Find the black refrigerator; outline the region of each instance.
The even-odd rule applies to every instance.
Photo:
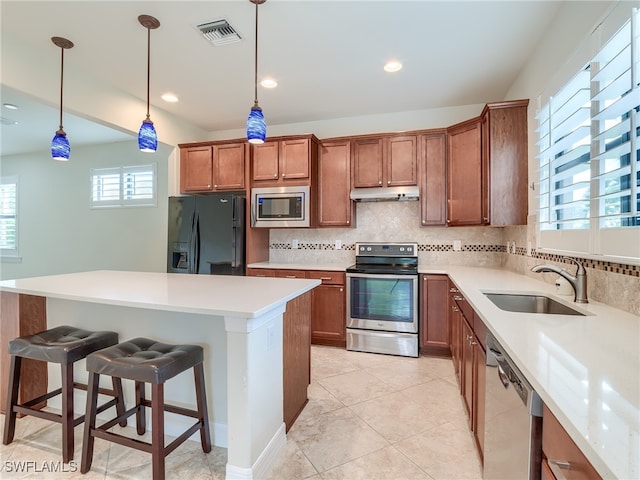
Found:
[[[168,246],[167,269],[168,273],[181,273],[227,275],[245,275],[245,196],[237,194],[218,193],[199,196],[183,196],[169,197],[168,216]]]

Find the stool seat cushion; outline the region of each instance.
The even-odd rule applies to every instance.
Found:
[[[110,331],[89,331],[70,326],[60,326],[31,335],[18,337],[9,342],[9,354],[20,357],[61,364],[73,363],[100,349],[112,346],[118,343],[118,333]]]
[[[196,365],[203,362],[203,348],[196,345],[174,345],[157,342],[146,338],[136,338],[96,352],[88,356],[86,362],[87,371],[105,375],[149,383],[159,384]]]

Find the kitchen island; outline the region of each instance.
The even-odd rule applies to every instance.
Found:
[[[283,318],[287,303],[301,296],[320,284],[319,280],[270,279],[246,277],[172,274],[147,272],[96,271],[1,281],[2,299],[1,323],[4,344],[11,334],[20,315],[21,299],[25,300],[26,309],[38,313],[44,328],[67,324],[93,330],[115,330],[123,341],[140,335],[168,343],[191,343],[203,346],[205,353],[205,369],[210,419],[214,444],[228,448],[227,478],[261,478],[265,476],[283,449],[286,441],[283,413]],[[166,400],[178,404],[195,405],[195,396],[191,377],[180,374],[167,385]],[[173,419],[167,418],[166,433],[182,431],[184,427]],[[59,382],[58,369],[49,368],[49,379],[54,383]],[[85,397],[83,392],[77,392],[76,405],[83,410]],[[4,345],[1,362],[3,371],[8,364]],[[86,372],[78,367],[76,374],[80,380],[86,379]],[[46,312],[37,305],[46,297]],[[129,390],[125,389],[125,398],[133,395],[131,385]]]

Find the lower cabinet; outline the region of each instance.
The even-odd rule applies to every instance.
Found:
[[[593,467],[545,404],[543,408],[542,441],[543,456],[542,461],[542,480],[594,480],[602,478]]]
[[[481,461],[483,461],[484,447],[486,381],[486,352],[485,347],[486,327],[480,318],[466,301],[454,284],[449,283],[449,316],[451,327],[451,348],[454,366],[468,417],[469,423],[479,455]]]
[[[344,272],[326,271],[308,271],[308,278],[321,280],[322,284],[313,290],[311,332],[311,343],[316,344],[346,347],[346,307],[345,276]]]
[[[447,275],[421,274],[419,281],[421,290],[420,297],[420,353],[430,355],[451,355],[450,341],[450,331],[447,298],[448,300],[449,280]]]
[[[322,280],[322,284],[312,290],[311,317],[311,343],[315,344],[346,347],[346,305],[345,276],[344,272],[335,271],[276,269],[247,268],[247,276],[254,276],[289,278],[306,278]]]

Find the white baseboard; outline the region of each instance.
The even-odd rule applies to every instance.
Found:
[[[227,462],[226,469],[226,480],[259,480],[266,479],[273,467],[284,450],[286,446],[286,440],[285,425],[283,422],[280,428],[279,428],[251,468],[245,468],[232,465]]]

